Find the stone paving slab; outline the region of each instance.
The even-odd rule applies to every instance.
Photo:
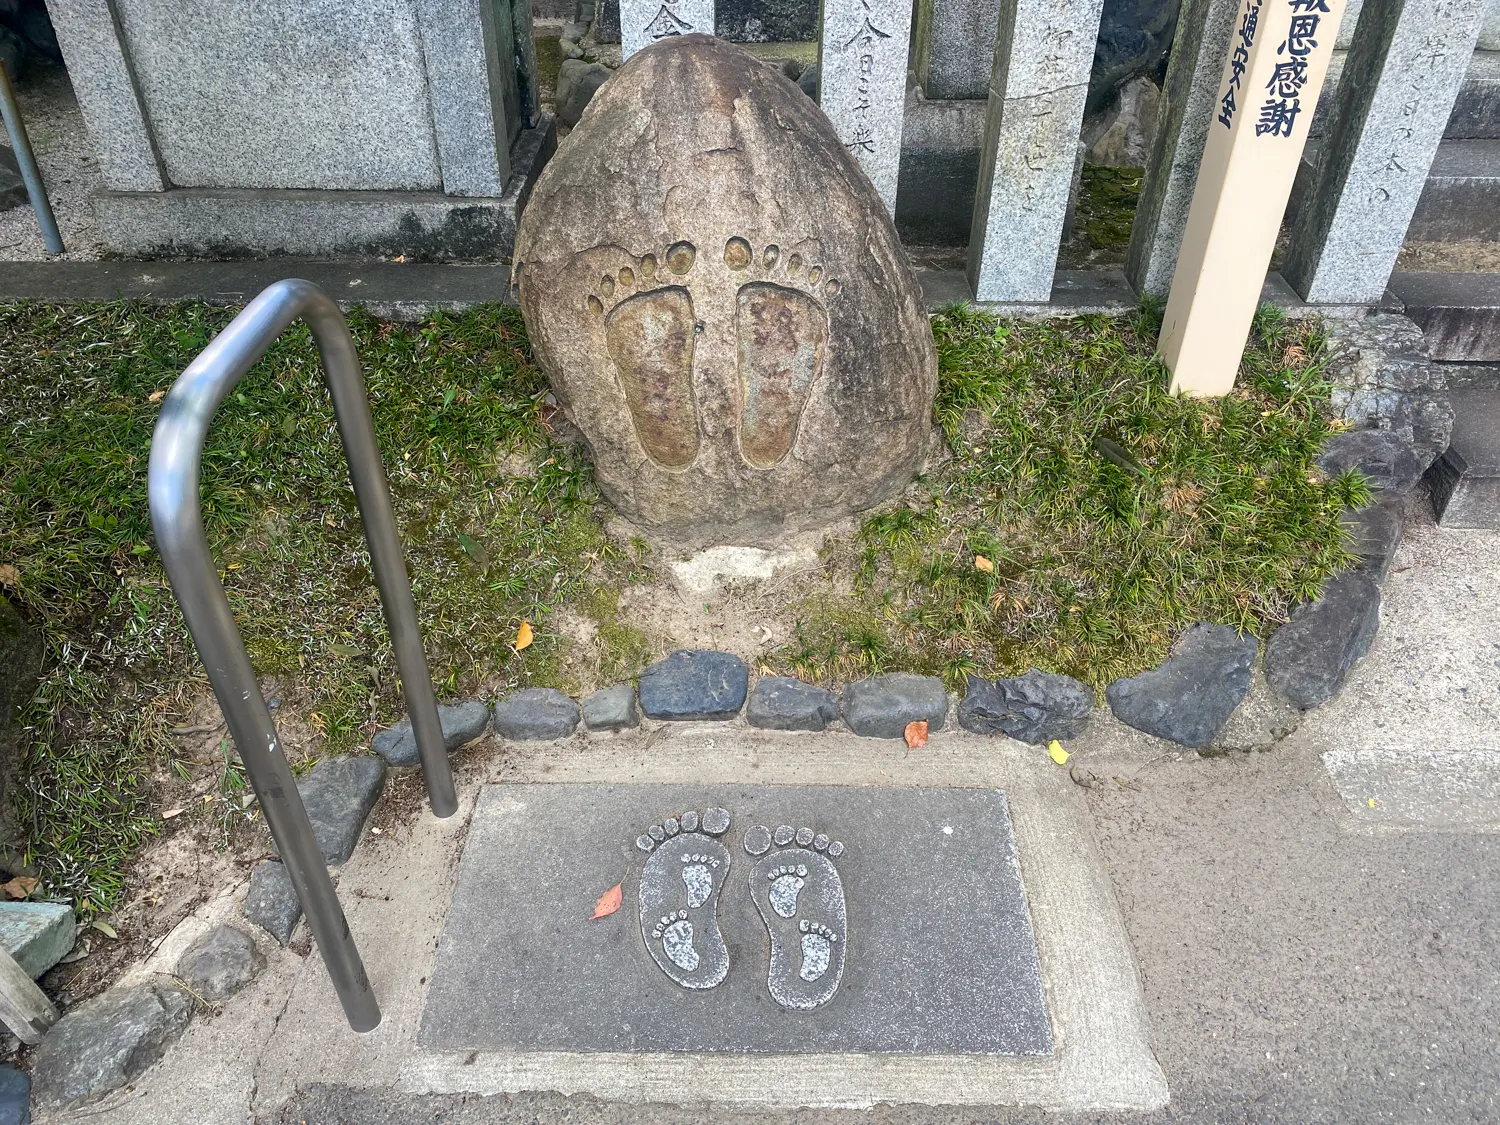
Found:
[[[1465,831],[1500,832],[1500,749],[1456,747],[1448,752],[1390,747],[1330,750],[1321,758],[1342,802],[1359,828],[1369,831]]]
[[[451,909],[440,944],[418,1042],[421,1047],[455,1050],[774,1052],[1051,1055],[1051,1030],[1005,794],[995,789],[858,789],[824,786],[542,784],[488,787],[477,803]],[[724,876],[712,875],[719,895],[718,921],[729,955],[729,976],[716,988],[682,987],[649,956],[638,911],[638,885],[646,854],[633,843],[645,830],[683,812],[717,806],[731,810],[732,824],[717,840],[730,857]],[[751,894],[752,870],[777,864],[778,847],[810,885],[817,879],[813,832],[845,844],[834,860],[848,909],[843,978],[830,1000],[810,1012],[781,1008],[768,994],[769,937]],[[753,825],[812,829],[807,844],[774,842],[764,859],[747,854],[741,842]],[[669,858],[719,852],[701,832],[679,834],[659,846]],[[624,902],[617,914],[590,922],[595,899],[624,876]],[[695,912],[697,946],[705,948],[707,919]]]

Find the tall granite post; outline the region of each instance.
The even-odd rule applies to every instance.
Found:
[[[1292,228],[1288,256],[1281,270],[1286,280],[1311,304],[1376,304],[1382,297],[1472,56],[1486,6],[1483,0],[1365,0],[1309,190]]]
[[[917,0],[914,60],[918,80],[928,98],[934,100],[977,100],[986,98],[994,61],[994,51],[1001,5],[1000,0]]]
[[[627,59],[637,51],[660,39],[695,33],[714,34],[714,0],[620,0],[620,38],[623,58]]]
[[[969,253],[969,278],[978,301],[1048,302],[1076,163],[1082,120],[1103,0],[1077,0],[1065,4],[1050,0],[1003,0],[1000,10],[985,135]]]
[[[1164,85],[1162,118],[1148,167],[1145,171],[1125,264],[1127,278],[1138,293],[1165,296],[1170,289],[1210,123],[1218,109],[1218,92],[1226,53],[1239,5],[1238,0],[1183,0]]]
[[[895,209],[905,104],[912,8],[905,4],[887,4],[874,0],[824,0],[819,59],[819,101],[845,147],[852,153],[876,187],[891,214]]]

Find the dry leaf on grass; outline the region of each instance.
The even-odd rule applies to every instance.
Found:
[[[905,740],[909,748],[919,748],[925,746],[928,740],[928,721],[913,721],[906,725],[904,733]]]
[[[620,909],[623,897],[622,884],[616,884],[600,896],[596,902],[593,914],[590,916],[590,920],[594,920],[612,915]]]
[[[990,559],[982,555],[975,555],[974,560],[974,565],[977,570],[987,573],[993,573],[994,569],[994,564]]]
[[[38,886],[39,880],[33,877],[23,876],[17,876],[0,887],[10,898],[20,900],[28,898]]]
[[[532,628],[528,621],[523,620],[520,625],[517,631],[514,647],[518,652],[530,646],[533,642],[534,637]]]
[[[0,564],[0,585],[15,589],[19,588],[20,576],[18,568],[11,564]]]
[[[148,401],[152,403],[160,402],[165,396],[167,392],[164,390],[157,390],[148,395]]]

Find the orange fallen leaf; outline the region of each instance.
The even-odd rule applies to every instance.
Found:
[[[904,733],[905,740],[909,748],[919,748],[925,746],[928,740],[928,721],[913,721],[906,725]]]
[[[18,876],[5,883],[0,888],[13,899],[23,900],[29,897],[35,890],[38,885],[38,879],[26,876]]]
[[[527,621],[523,620],[518,628],[514,647],[518,652],[530,646],[533,642],[533,629]]]
[[[994,564],[990,559],[982,555],[975,555],[974,560],[974,565],[976,569],[986,573],[992,573],[994,570]]]
[[[612,915],[620,909],[623,897],[622,884],[617,884],[599,896],[590,920],[594,920]]]

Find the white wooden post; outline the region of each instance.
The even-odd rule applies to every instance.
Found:
[[[1103,0],[1002,0],[969,256],[969,278],[979,301],[1042,302],[1049,301],[1076,161],[1083,114]]]
[[[714,34],[715,24],[714,0],[620,0],[621,44],[623,58],[627,59],[637,51],[663,38],[694,33]]]
[[[845,147],[855,156],[893,215],[895,209],[905,105],[912,9],[911,4],[884,0],[823,0],[819,64],[819,102]]]
[[[1231,390],[1321,89],[1344,9],[1344,0],[1243,0],[1223,69],[1217,110],[1204,150],[1160,336],[1160,353],[1173,374],[1172,390],[1197,395],[1222,395]]]

